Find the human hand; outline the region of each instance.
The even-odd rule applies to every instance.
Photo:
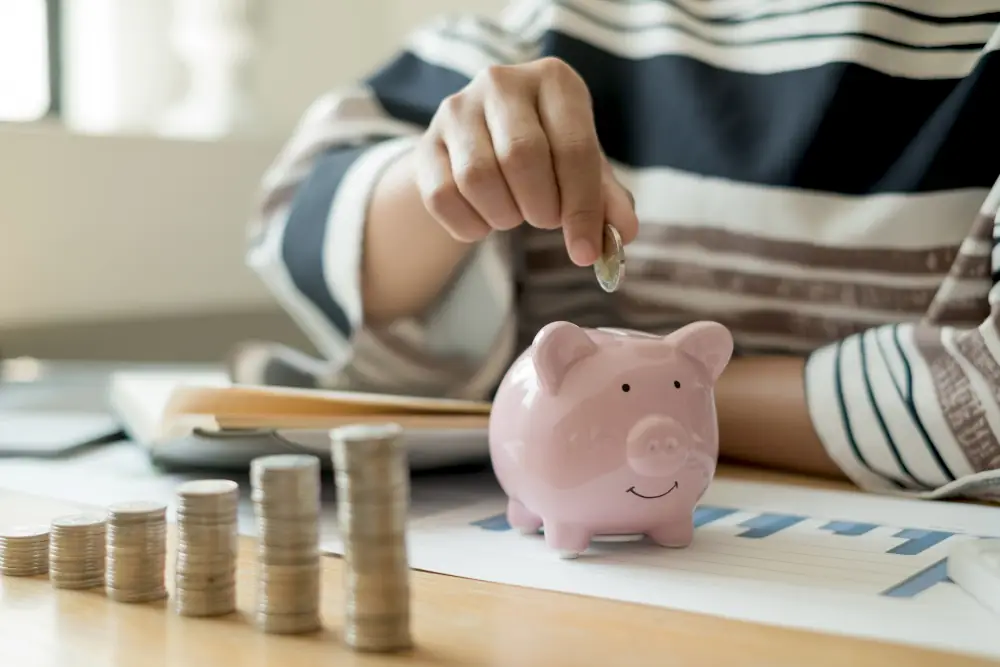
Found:
[[[480,240],[494,230],[509,230],[523,223],[542,229],[562,229],[569,256],[576,265],[589,266],[600,256],[605,221],[615,227],[626,244],[633,240],[639,228],[631,195],[615,178],[598,141],[589,91],[583,79],[567,64],[556,58],[545,58],[522,65],[489,67],[474,78],[464,89],[443,101],[415,151],[417,182],[426,210],[455,238],[466,243]]]

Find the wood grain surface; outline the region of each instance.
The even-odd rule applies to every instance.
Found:
[[[558,667],[663,667],[672,666],[835,667],[968,667],[1000,663],[875,642],[772,627],[664,609],[500,585],[420,572],[413,573],[414,651],[397,655],[366,655],[352,652],[339,641],[341,622],[341,560],[323,557],[323,632],[290,638],[259,633],[249,621],[253,597],[255,543],[242,537],[239,561],[239,613],[218,619],[190,619],[177,616],[167,602],[133,605],[111,602],[99,591],[54,591],[46,578],[0,578],[0,665],[15,667],[188,667],[327,666]],[[40,497],[0,491],[0,523],[46,522],[55,516],[87,508]],[[722,468],[721,476],[786,482],[836,488],[843,484],[802,480],[742,469]]]

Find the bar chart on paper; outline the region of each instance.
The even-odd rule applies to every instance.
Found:
[[[999,619],[947,578],[947,555],[958,541],[1000,536],[1000,508],[962,504],[883,498],[858,493],[823,491],[721,480],[715,482],[694,514],[695,542],[686,549],[666,549],[644,541],[595,541],[586,553],[574,561],[561,561],[545,545],[542,535],[525,536],[509,527],[504,516],[505,500],[501,494],[414,522],[410,532],[411,562],[415,568],[501,583],[586,595],[831,633],[871,638],[1000,658],[1000,633],[995,632]]]
[[[770,581],[901,598],[915,597],[940,584],[949,584],[946,566],[946,542],[961,539],[963,535],[945,531],[902,529],[861,522],[817,520],[795,514],[748,512],[734,508],[701,505],[694,512],[694,524],[700,530],[696,544],[689,550],[669,552],[669,561],[661,549],[594,545],[591,555],[598,561],[628,564],[649,559],[673,570]],[[501,513],[470,523],[487,531],[505,532],[511,529]]]

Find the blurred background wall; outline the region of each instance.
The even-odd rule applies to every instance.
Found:
[[[72,359],[217,361],[234,342],[249,338],[280,340],[310,350],[308,345],[243,264],[245,226],[259,177],[308,104],[324,91],[363,75],[392,55],[415,24],[442,12],[469,11],[495,17],[505,0],[0,0],[0,355]]]

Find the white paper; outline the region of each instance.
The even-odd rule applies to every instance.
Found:
[[[946,578],[946,557],[952,545],[975,536],[1000,536],[1000,508],[882,497],[852,492],[835,492],[719,479],[710,488],[696,516],[724,515],[699,527],[691,548],[667,549],[644,542],[597,542],[577,560],[561,560],[545,546],[542,536],[524,536],[503,527],[504,497],[496,489],[474,504],[429,516],[410,524],[409,540],[412,567],[417,569],[488,581],[671,608],[769,624],[889,641],[1000,658],[999,618]],[[342,552],[338,538],[325,545],[334,553]]]

